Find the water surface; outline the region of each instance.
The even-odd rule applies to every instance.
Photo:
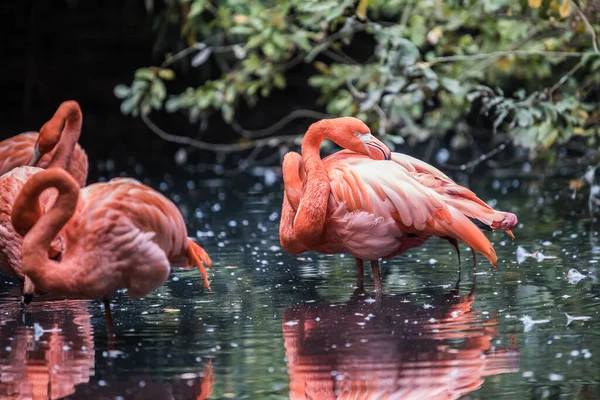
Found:
[[[7,279],[0,283],[0,398],[5,399],[229,399],[340,399],[344,398],[379,399],[469,398],[474,399],[599,398],[600,340],[598,333],[600,303],[595,271],[600,255],[596,223],[589,215],[584,194],[571,198],[566,179],[478,176],[468,183],[483,199],[498,208],[516,212],[520,221],[515,242],[502,233],[487,233],[498,251],[499,271],[495,271],[482,256],[478,258],[474,286],[470,252],[462,244],[462,280],[454,248],[438,238],[402,256],[382,264],[384,296],[375,296],[368,268],[364,288],[357,287],[354,260],[346,255],[327,256],[311,253],[291,257],[279,248],[278,227],[282,190],[274,170],[257,171],[258,176],[203,180],[193,168],[163,174],[130,162],[118,167],[120,174],[136,176],[172,198],[186,216],[190,235],[197,238],[214,260],[211,293],[203,288],[198,271],[174,271],[167,283],[143,299],[131,300],[122,292],[111,298],[117,337],[107,338],[102,302],[40,298],[23,311],[18,304],[16,284]],[[116,175],[114,165],[102,163],[89,181]],[[517,257],[517,247],[557,258]],[[567,278],[570,268],[588,276],[577,283]],[[568,322],[566,314],[592,319]]]

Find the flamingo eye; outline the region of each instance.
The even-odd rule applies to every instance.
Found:
[[[361,133],[357,131],[355,131],[354,130],[353,135],[357,137],[360,135],[361,135]]]

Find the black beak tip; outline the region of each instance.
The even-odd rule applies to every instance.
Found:
[[[30,293],[25,293],[27,294],[23,294],[21,300],[22,305],[28,305],[32,302],[34,295]]]

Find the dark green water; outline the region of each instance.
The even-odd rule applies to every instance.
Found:
[[[266,399],[385,399],[468,398],[476,399],[599,398],[600,336],[597,332],[600,320],[600,289],[594,277],[570,284],[567,274],[573,268],[586,275],[594,273],[600,256],[597,229],[587,210],[585,194],[571,200],[567,181],[485,177],[468,185],[484,199],[519,216],[515,242],[502,233],[488,233],[498,252],[499,268],[497,272],[480,256],[474,289],[470,252],[461,244],[463,257],[462,280],[456,291],[459,269],[453,249],[444,240],[432,239],[423,247],[383,264],[384,297],[374,297],[370,272],[366,272],[365,292],[357,291],[353,258],[307,253],[295,258],[279,249],[278,232],[281,186],[255,178],[203,181],[188,172],[147,181],[177,202],[189,222],[189,233],[208,251],[214,262],[211,293],[202,288],[198,271],[173,271],[169,282],[142,300],[131,300],[122,292],[112,298],[117,338],[107,339],[102,302],[39,298],[23,312],[18,303],[16,285],[10,281],[0,283],[0,399],[204,399]],[[557,258],[517,260],[517,246]],[[592,319],[567,322],[566,314]],[[125,173],[136,176],[134,167]],[[137,177],[146,175],[139,167]]]

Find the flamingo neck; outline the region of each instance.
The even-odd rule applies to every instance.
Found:
[[[327,136],[326,126],[322,123],[315,123],[310,127],[305,136],[302,143],[302,157],[306,174],[304,178],[303,192],[294,221],[294,233],[298,241],[305,246],[309,248],[319,243],[324,228],[330,189],[329,177],[320,157],[320,146],[322,142]]]
[[[80,137],[82,124],[82,114],[78,105],[71,105],[71,103],[67,103],[66,107],[59,108],[53,118],[65,121],[64,127],[60,135],[60,139],[56,147],[52,158],[49,163],[47,168],[55,167],[66,168],[70,160],[73,151]]]
[[[61,277],[65,278],[71,275],[64,269],[70,269],[65,262],[59,263],[48,258],[48,250],[52,241],[73,215],[77,206],[79,194],[79,186],[69,174],[62,169],[56,168],[42,171],[32,176],[25,184],[14,204],[11,219],[20,234],[24,235],[22,255],[22,266],[24,274],[30,278],[34,283],[41,282],[44,289],[51,291],[53,286]],[[55,188],[60,192],[52,208],[40,216],[38,220],[28,232],[23,230],[29,228],[20,222],[24,216],[34,213],[39,204],[39,195],[48,188]]]

